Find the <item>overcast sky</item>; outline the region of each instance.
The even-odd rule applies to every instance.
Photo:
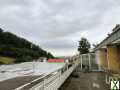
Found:
[[[115,25],[120,23],[120,0],[0,0],[0,27],[6,30],[14,33],[20,36],[25,38],[30,41],[31,41],[46,50],[52,52],[52,54],[59,56],[67,56],[76,54],[77,52],[78,41],[79,41],[81,37],[86,37],[92,45],[92,43],[98,43],[103,40],[112,29]]]

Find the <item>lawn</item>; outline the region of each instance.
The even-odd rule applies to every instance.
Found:
[[[16,60],[13,58],[0,56],[0,63],[6,64],[10,64],[14,62]]]

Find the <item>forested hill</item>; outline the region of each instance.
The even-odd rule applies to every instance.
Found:
[[[25,39],[19,37],[14,34],[13,34],[9,32],[4,32],[3,29],[0,28],[0,56],[3,56],[12,57],[16,59],[15,62],[19,62],[30,61],[34,59],[36,59],[40,57],[54,58],[53,57],[53,55],[42,49],[38,46],[34,44],[33,43],[28,41]]]

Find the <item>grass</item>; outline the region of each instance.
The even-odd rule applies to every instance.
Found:
[[[0,63],[6,64],[10,64],[14,62],[15,60],[15,58],[6,57],[0,56]]]

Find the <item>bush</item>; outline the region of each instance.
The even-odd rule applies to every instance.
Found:
[[[30,56],[23,56],[21,57],[17,57],[15,61],[15,63],[25,62],[29,62],[32,61],[32,57]]]
[[[0,65],[3,65],[5,63],[1,62],[0,61]]]
[[[74,78],[79,78],[79,73],[75,72],[73,72],[71,76]]]

